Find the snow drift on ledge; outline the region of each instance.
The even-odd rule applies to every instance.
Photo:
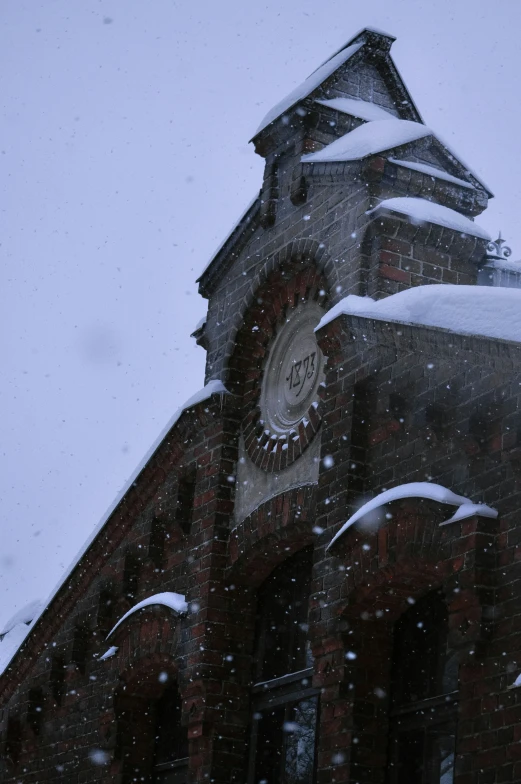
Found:
[[[472,514],[478,514],[482,516],[497,517],[497,511],[485,505],[475,505],[468,499],[455,493],[439,484],[427,482],[414,482],[402,484],[392,489],[384,491],[364,504],[350,517],[333,538],[326,549],[330,548],[354,523],[390,502],[408,498],[421,498],[431,500],[443,504],[466,508],[466,512],[459,517],[455,515],[447,522],[452,522],[470,515],[468,507],[473,507]]]
[[[107,635],[107,640],[125,620],[132,615],[142,609],[151,606],[161,605],[173,610],[176,614],[186,612],[188,606],[184,596],[173,592],[162,592],[151,596],[139,602],[123,615]]]
[[[368,122],[373,121],[395,119],[393,115],[382,107],[375,103],[359,99],[344,97],[338,97],[330,99],[317,99],[315,103],[325,106],[334,110],[339,111],[364,120]]]
[[[449,284],[432,284],[409,289],[378,301],[365,297],[350,295],[344,298],[326,313],[318,324],[316,331],[343,314],[359,316],[383,321],[413,324],[443,328],[459,334],[476,335],[512,341],[521,342],[521,289]]]
[[[467,217],[452,209],[429,200],[417,197],[394,197],[382,201],[377,206],[365,213],[370,215],[388,211],[395,212],[408,216],[413,224],[433,223],[456,231],[490,241],[491,237],[488,232]]]
[[[423,124],[408,120],[402,120],[394,119],[379,120],[367,123],[358,127],[332,142],[321,150],[303,155],[300,161],[309,163],[351,161],[358,160],[377,153],[392,149],[428,136],[432,136],[433,132]]]

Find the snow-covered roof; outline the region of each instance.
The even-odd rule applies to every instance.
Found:
[[[521,343],[521,289],[449,284],[433,284],[411,288],[377,301],[367,297],[349,295],[334,306],[324,315],[316,329],[318,330],[342,314],[354,315],[386,322],[396,322],[443,328],[459,334],[478,335]]]
[[[316,163],[323,162],[337,162],[359,160],[372,155],[401,146],[433,134],[429,128],[421,123],[393,118],[365,123],[332,142],[321,150],[316,152],[303,155],[301,159],[304,162]]]
[[[394,158],[390,157],[388,160],[392,163],[422,173],[430,175],[436,178],[442,179],[466,188],[474,189],[474,186],[470,183],[463,180],[433,166],[421,163]]]
[[[339,97],[330,99],[317,99],[315,102],[319,104],[350,115],[367,121],[384,120],[394,119],[394,115],[375,103],[359,99],[344,97]]]
[[[107,635],[107,640],[125,620],[138,611],[147,607],[162,605],[172,610],[177,614],[185,612],[188,608],[185,597],[179,594],[172,592],[158,593],[146,598],[135,605],[122,616]]]
[[[269,125],[279,117],[287,112],[298,103],[307,97],[341,66],[349,60],[363,45],[363,41],[346,47],[324,63],[315,71],[300,85],[293,90],[282,100],[273,107],[265,116],[255,133],[254,138]]]
[[[374,209],[367,211],[368,215],[381,213],[386,211],[397,212],[411,218],[412,222],[418,224],[431,223],[445,227],[453,230],[489,241],[491,237],[487,231],[461,213],[432,201],[416,197],[395,197],[381,201]]]
[[[361,506],[346,522],[332,539],[328,546],[329,549],[354,523],[383,506],[393,501],[409,498],[422,498],[453,506],[459,506],[473,503],[468,499],[455,493],[441,485],[427,482],[413,482],[400,485],[394,488],[384,491]]]
[[[204,387],[189,398],[174,414],[163,429],[114,500],[60,579],[58,583],[35,616],[30,626],[18,625],[8,634],[4,638],[0,645],[0,674],[7,667],[30,630],[34,627],[40,617],[73,572],[75,568],[99,534],[111,516],[144,469],[171,429],[179,419],[183,412],[208,399],[214,394],[229,394],[222,382],[216,379],[208,382]],[[19,629],[25,629],[24,637],[20,637],[15,647],[9,643],[9,648],[2,649],[2,645]]]

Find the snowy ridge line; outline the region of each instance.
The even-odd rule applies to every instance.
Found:
[[[455,284],[430,284],[409,289],[376,301],[368,297],[349,295],[332,307],[322,318],[315,330],[317,331],[341,315],[351,315],[380,321],[440,328],[458,334],[499,339],[521,343],[521,289]]]
[[[463,512],[460,518],[456,518],[456,515],[444,524],[478,513],[474,509],[479,509],[482,515],[490,517],[497,517],[497,511],[489,507],[475,504],[465,497],[456,494],[444,486],[428,482],[411,482],[384,491],[364,504],[349,518],[331,540],[326,549],[327,550],[355,523],[363,517],[385,505],[393,501],[409,498],[422,498],[449,505],[466,508],[466,512]],[[472,506],[472,511],[467,508]]]
[[[175,413],[162,430],[138,465],[94,529],[43,604],[41,609],[26,629],[24,636],[18,643],[7,658],[0,653],[0,675],[6,670],[28,634],[35,626],[47,608],[72,574],[78,564],[102,530],[129,490],[136,481],[167,435],[180,418],[183,412],[208,399],[214,394],[230,394],[221,381],[215,379],[209,381],[205,386],[189,398]]]
[[[183,595],[173,592],[162,592],[151,596],[139,602],[125,613],[113,627],[107,635],[105,639],[107,640],[126,619],[143,608],[160,605],[169,608],[177,614],[183,613],[187,611],[188,607],[185,597]]]
[[[359,43],[347,46],[328,60],[309,76],[304,82],[294,89],[273,107],[268,112],[255,132],[253,139],[279,117],[291,109],[298,103],[306,98],[339,68],[344,64],[363,47],[364,42]]]
[[[230,239],[246,218],[259,199],[261,192],[257,192],[227,234],[211,256],[209,261],[205,265],[195,281],[199,283],[209,269],[215,259],[223,249],[226,244]]]

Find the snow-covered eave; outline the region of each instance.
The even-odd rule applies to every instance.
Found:
[[[383,329],[391,326],[396,328],[395,336],[401,337],[400,327],[414,328],[418,333],[422,332],[439,333],[446,335],[453,335],[465,338],[472,338],[474,342],[471,349],[475,352],[477,342],[481,342],[483,346],[483,353],[488,354],[488,348],[492,345],[503,344],[507,347],[511,347],[519,351],[521,342],[504,338],[491,336],[463,330],[456,330],[445,327],[420,323],[415,321],[396,318],[388,315],[377,316],[376,314],[350,313],[340,311],[329,319],[329,310],[314,330],[317,334],[335,319],[343,317],[349,321],[350,329],[354,331],[359,331],[366,336],[367,330],[366,323],[371,322]]]
[[[452,231],[456,231],[461,234],[466,234],[488,243],[491,238],[489,234],[477,224],[465,216],[449,208],[427,200],[416,197],[396,197],[382,201],[372,209],[367,211],[366,215],[376,218],[388,216],[419,225],[424,224],[429,224],[442,227]],[[452,225],[449,221],[432,216],[421,217],[413,208],[419,203],[423,203],[427,206],[431,204],[431,209],[435,209],[447,216],[452,215],[454,219]]]
[[[196,281],[199,285],[199,293],[203,296],[208,297],[220,274],[223,263],[228,255],[243,235],[246,230],[256,226],[261,204],[260,195],[258,192],[248,205],[237,221],[213,254]]]
[[[331,540],[326,549],[330,549],[339,538],[356,523],[368,515],[375,512],[390,503],[402,500],[411,499],[429,500],[440,504],[457,507],[462,510],[460,514],[456,513],[448,520],[440,525],[444,525],[468,518],[472,516],[482,516],[496,518],[498,514],[496,510],[484,505],[482,508],[465,497],[456,494],[444,486],[427,482],[411,482],[384,491],[364,504],[348,519]]]
[[[40,623],[67,582],[81,566],[84,557],[113,517],[117,514],[131,488],[138,483],[141,476],[170,433],[177,424],[185,412],[209,400],[212,396],[230,394],[220,380],[211,380],[204,387],[189,398],[175,413],[164,427],[134,471],[87,539],[77,555],[61,577],[59,581],[28,628],[28,632],[7,663],[0,678],[11,668],[14,661],[23,648],[35,629]]]

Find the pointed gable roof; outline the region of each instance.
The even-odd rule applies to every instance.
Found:
[[[422,123],[422,119],[407,88],[390,56],[389,51],[396,37],[372,28],[365,28],[360,31],[310,75],[306,80],[272,108],[266,115],[252,138],[252,141],[274,122],[308,97],[327,98],[325,91],[329,83],[343,67],[359,53],[357,61],[364,56],[378,63],[385,73],[386,81],[397,97],[397,107],[403,118]]]

